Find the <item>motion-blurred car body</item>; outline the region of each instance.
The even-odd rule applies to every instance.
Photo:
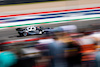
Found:
[[[31,26],[23,29],[22,28],[18,28],[15,30],[19,32],[17,33],[21,36],[26,36],[30,35],[41,34],[41,35],[50,31],[51,28],[48,28],[40,27]]]

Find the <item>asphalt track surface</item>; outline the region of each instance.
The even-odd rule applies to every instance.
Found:
[[[34,35],[23,37],[18,37],[18,34],[16,30],[14,29],[16,28],[11,28],[9,29],[4,29],[0,30],[0,41],[6,41],[19,39],[30,38],[39,37],[43,35]],[[96,19],[98,20],[92,20],[84,21],[80,21],[66,22],[54,24],[48,24],[42,25],[40,26],[46,27],[51,27],[52,28],[65,25],[71,25],[71,24],[79,26],[78,27],[78,29],[86,28],[90,27],[91,24],[96,24],[100,23],[100,19]],[[41,25],[37,25],[39,26]]]

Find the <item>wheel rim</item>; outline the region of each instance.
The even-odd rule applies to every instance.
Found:
[[[27,36],[27,33],[23,33],[24,36]]]

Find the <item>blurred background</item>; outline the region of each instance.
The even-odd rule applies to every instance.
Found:
[[[0,0],[0,67],[100,67],[100,0]]]
[[[29,3],[34,3],[41,2],[54,1],[65,1],[63,0],[0,0],[0,5],[5,5],[12,4],[16,4]]]

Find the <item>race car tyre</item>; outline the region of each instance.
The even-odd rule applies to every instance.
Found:
[[[19,34],[22,38],[23,34],[22,33]]]
[[[19,36],[21,36],[22,38],[23,34],[23,33],[18,32]]]
[[[25,31],[23,34],[23,36],[27,36],[28,35]]]

